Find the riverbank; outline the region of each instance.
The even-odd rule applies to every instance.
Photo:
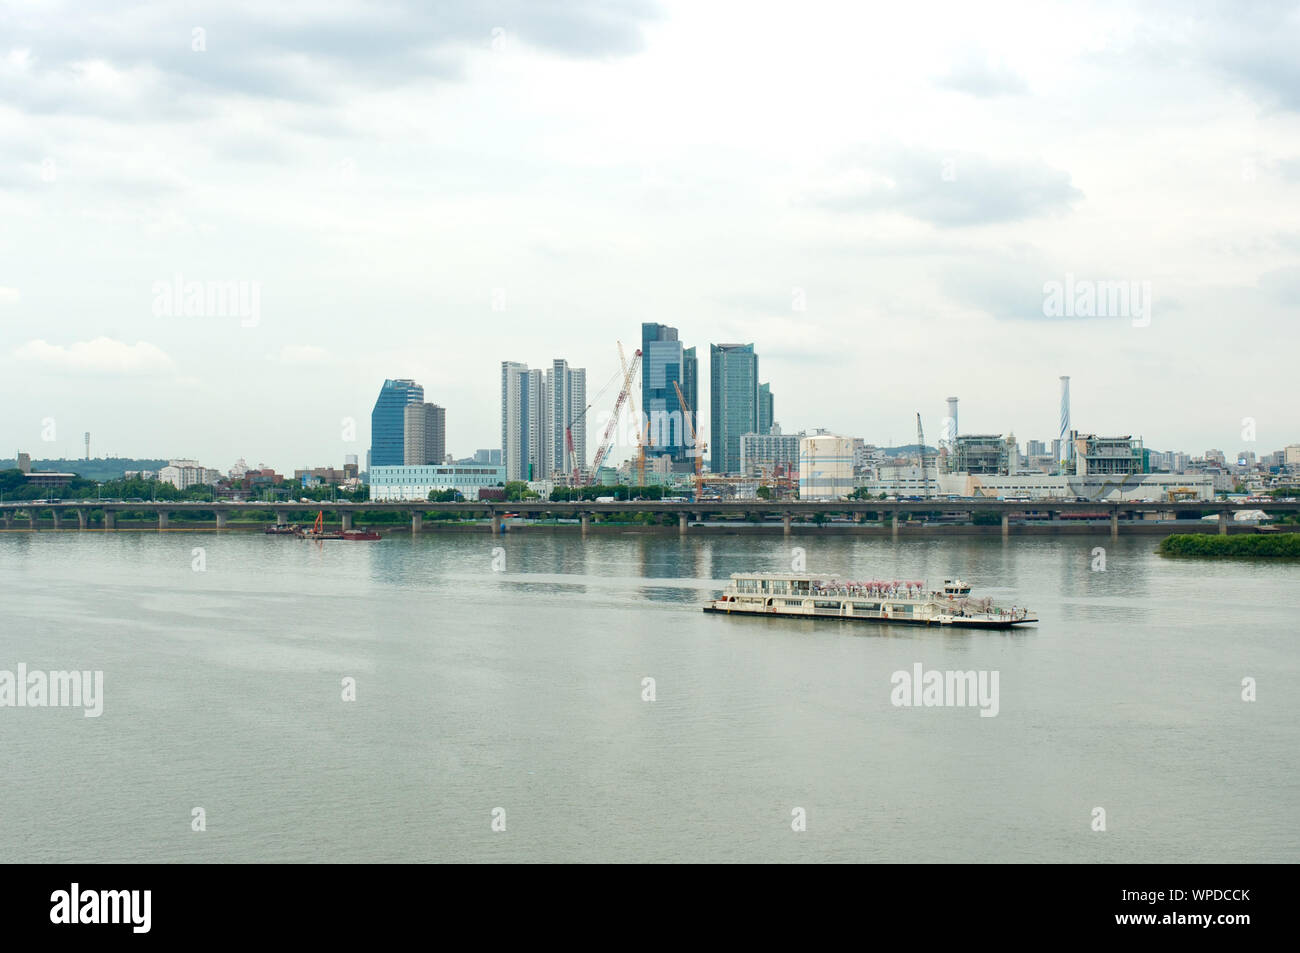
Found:
[[[112,529],[92,520],[84,530],[65,518],[59,526],[47,518],[35,521],[15,520],[12,526],[0,533],[199,533],[230,533],[264,535],[268,521],[228,520],[220,529],[209,520],[170,520],[162,527],[154,519],[118,519]],[[1256,527],[1229,525],[1229,535],[1220,535],[1216,525],[1191,522],[1132,521],[1118,523],[1119,535],[1132,536],[1240,539],[1286,537],[1300,539],[1300,525],[1282,527],[1263,534]],[[895,533],[890,523],[824,521],[791,522],[789,536],[892,538]],[[1060,521],[1056,522],[1010,523],[1007,536],[1056,537],[1093,537],[1111,534],[1108,521]],[[1003,535],[1001,526],[964,523],[899,524],[896,535],[901,538],[996,537]],[[757,523],[719,520],[687,524],[686,536],[761,536],[786,535],[781,522]],[[682,531],[675,521],[671,525],[591,520],[584,532],[589,535],[679,536]],[[535,535],[580,535],[584,530],[579,522],[539,522],[503,521],[502,536]],[[490,535],[488,521],[437,520],[425,518],[418,533]],[[412,533],[410,522],[364,522],[354,521],[354,528],[375,530],[385,537],[409,537]],[[324,528],[332,530],[343,528],[339,520],[326,520]]]
[[[1179,534],[1169,536],[1162,540],[1156,550],[1160,555],[1178,557],[1300,559],[1300,534],[1293,532],[1271,532],[1236,536],[1210,536]]]

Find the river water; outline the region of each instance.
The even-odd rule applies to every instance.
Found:
[[[396,535],[379,543],[311,542],[238,533],[0,533],[0,669],[103,671],[103,715],[65,708],[0,707],[4,776],[0,813],[0,856],[11,861],[1198,861],[1300,861],[1300,707],[1295,564],[1176,561],[1155,556],[1153,539],[1051,538],[900,540],[798,537],[595,535]],[[707,615],[698,609],[733,571],[789,570],[800,545],[809,571],[852,578],[965,579],[998,602],[1031,607],[1041,622],[1007,634]],[[969,707],[893,705],[894,672],[924,670],[998,673],[997,716]]]

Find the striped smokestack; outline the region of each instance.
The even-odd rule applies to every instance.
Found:
[[[1061,448],[1066,462],[1073,462],[1073,445],[1069,438],[1070,430],[1070,401],[1069,376],[1060,376],[1060,412],[1059,423],[1060,431],[1059,436]]]

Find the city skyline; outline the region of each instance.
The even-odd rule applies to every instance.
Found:
[[[381,443],[387,444],[390,462],[375,465],[409,465],[404,445],[410,426],[408,405],[437,415],[430,420],[427,431],[431,439],[440,439],[444,456],[454,459],[469,459],[486,452],[504,453],[505,430],[499,431],[497,440],[453,446],[446,438],[446,407],[423,403],[425,388],[414,380],[386,378],[370,414],[369,436],[357,436],[339,459],[355,456],[366,461],[375,446],[375,421],[378,414],[392,417]],[[556,414],[574,413],[575,400],[567,393],[568,389],[585,396],[585,368],[569,369],[567,360],[556,358],[549,369],[531,369],[519,362],[503,361],[499,365],[503,383],[507,368],[527,376],[532,399],[540,402],[543,411],[531,419],[534,434],[528,439],[537,441],[538,449],[532,460],[535,467],[543,455],[551,462],[550,453],[562,453],[564,439],[553,432]],[[1187,460],[1211,458],[1219,453],[1227,464],[1246,464],[1297,445],[1298,437],[1281,436],[1272,444],[1244,434],[1254,431],[1255,421],[1245,417],[1240,440],[1219,446],[1179,447],[1154,443],[1132,427],[1111,432],[1071,422],[1070,427],[1081,435],[1136,436],[1153,454]],[[780,428],[785,432],[822,432],[849,436],[873,446],[895,448],[915,445],[915,438],[905,432],[901,438],[880,438],[872,435],[805,424]],[[1060,454],[1059,438],[1018,434],[1010,428],[982,428],[975,432],[962,426],[961,431],[1013,437],[1025,456],[1037,456],[1036,447],[1050,448],[1053,456]],[[609,416],[593,404],[585,416],[575,418],[574,443],[580,465],[587,465],[586,428],[594,419],[602,429]],[[154,453],[130,454],[109,450],[88,459],[180,459],[199,458],[211,461],[219,458],[197,454]],[[711,467],[712,446],[711,442],[713,395],[708,387],[707,411],[698,412],[694,421],[703,439],[711,445],[704,458]],[[577,385],[570,384],[562,400],[565,410],[561,411],[552,401],[551,380],[563,371],[577,379]],[[616,439],[605,466],[617,466],[635,455],[635,444],[626,439]],[[21,455],[37,460],[78,460],[84,457],[42,451],[51,441],[42,441],[23,450]],[[335,460],[314,459],[264,464],[269,469],[285,472],[324,465],[332,466]],[[770,404],[772,393],[769,382],[762,382],[756,391],[753,411],[757,428],[763,426],[762,405],[765,394]],[[940,426],[932,430],[926,446],[938,447],[943,440],[949,416],[935,418]],[[276,451],[246,450],[238,454],[236,460],[255,459],[262,463]],[[630,437],[635,428],[627,425],[615,428],[615,437]],[[710,345],[710,349],[746,349],[753,345]],[[1075,419],[1072,411],[1067,416],[1064,403],[1059,409],[1062,424]],[[1069,375],[1058,378],[1064,390],[1057,392],[1065,399]],[[507,418],[504,405],[498,405],[498,419],[504,424]],[[956,398],[948,397],[944,408],[951,415]],[[607,401],[611,406],[618,387],[610,386]],[[356,428],[356,420],[345,420],[344,426]],[[635,383],[638,394],[644,390],[644,381]],[[638,406],[642,421],[646,422],[645,410]],[[735,462],[739,470],[739,446]],[[782,424],[779,417],[769,423]],[[759,374],[756,366],[751,377]],[[753,433],[767,432],[756,428]],[[543,478],[551,477],[548,469]]]
[[[563,355],[602,382],[617,370],[616,340],[631,351],[643,321],[676,326],[687,343],[754,341],[786,429],[820,427],[904,444],[916,409],[938,421],[946,394],[963,394],[965,429],[1050,437],[1056,431],[1055,378],[1073,375],[1074,419],[1095,433],[1138,433],[1162,448],[1235,447],[1248,417],[1263,447],[1294,441],[1288,366],[1300,293],[1300,232],[1284,211],[1300,202],[1300,132],[1284,9],[1151,8],[1100,18],[1089,5],[1010,5],[1002,18],[959,7],[880,12],[813,5],[798,21],[755,10],[739,21],[699,4],[646,2],[606,11],[566,7],[560,28],[526,5],[499,10],[499,23],[470,6],[452,28],[402,3],[380,11],[347,4],[291,33],[270,29],[270,11],[232,9],[210,23],[198,50],[188,12],[128,6],[72,30],[56,12],[32,8],[11,24],[0,158],[0,208],[10,226],[0,269],[0,444],[76,459],[85,430],[103,453],[232,459],[262,453],[280,469],[361,451],[376,382],[395,375],[424,382],[449,411],[447,444],[454,452],[496,444],[498,407],[484,385],[508,355]],[[380,28],[410,44],[375,71],[371,48],[332,42]],[[769,49],[781,49],[785,69],[771,71]],[[713,53],[729,37],[726,71]],[[1162,64],[1182,62],[1176,85]]]

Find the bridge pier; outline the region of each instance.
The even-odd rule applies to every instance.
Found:
[[[61,512],[57,509],[52,509],[53,528],[57,530],[61,529]]]
[[[276,522],[278,526],[282,526],[287,525],[287,513],[282,510],[276,510]]]
[[[422,532],[423,515],[421,511],[412,511],[411,518],[411,529],[413,534],[417,534]]]
[[[494,510],[491,514],[490,527],[490,531],[493,536],[501,535],[502,529],[502,520],[501,515]]]
[[[5,529],[12,529],[13,512],[7,509],[3,511],[3,522]]]
[[[163,530],[167,528],[169,519],[169,515],[167,511],[159,510],[157,514],[158,522],[158,529]]]
[[[792,515],[788,513],[782,515],[783,533],[784,535],[788,536],[792,534]]]
[[[113,530],[115,527],[115,516],[114,511],[105,509],[103,513],[104,529],[107,530]]]
[[[87,527],[87,515],[86,511],[82,509],[75,510],[77,516],[80,530],[85,530]]]
[[[583,511],[580,515],[581,534],[586,537],[589,527],[589,514]]]
[[[687,536],[689,523],[687,514],[683,513],[678,513],[678,526],[679,536]]]
[[[899,531],[899,521],[898,512],[896,511],[892,514],[891,521],[891,537],[894,541],[898,539]]]
[[[1119,534],[1119,528],[1118,511],[1113,509],[1110,519],[1110,534],[1113,539],[1117,539]]]
[[[1228,535],[1229,515],[1226,510],[1220,512],[1218,520],[1218,533],[1221,535]]]
[[[343,511],[341,515],[341,526],[343,531],[347,531],[353,529],[353,513],[350,511]]]
[[[219,531],[225,529],[227,525],[228,515],[225,510],[215,510],[216,527]],[[160,528],[165,524],[161,519],[162,514],[160,514]]]
[[[1001,534],[1004,538],[1009,536],[1009,526],[1010,528],[1009,514],[1005,512],[1001,516]],[[972,523],[973,521],[973,514],[972,516]]]

